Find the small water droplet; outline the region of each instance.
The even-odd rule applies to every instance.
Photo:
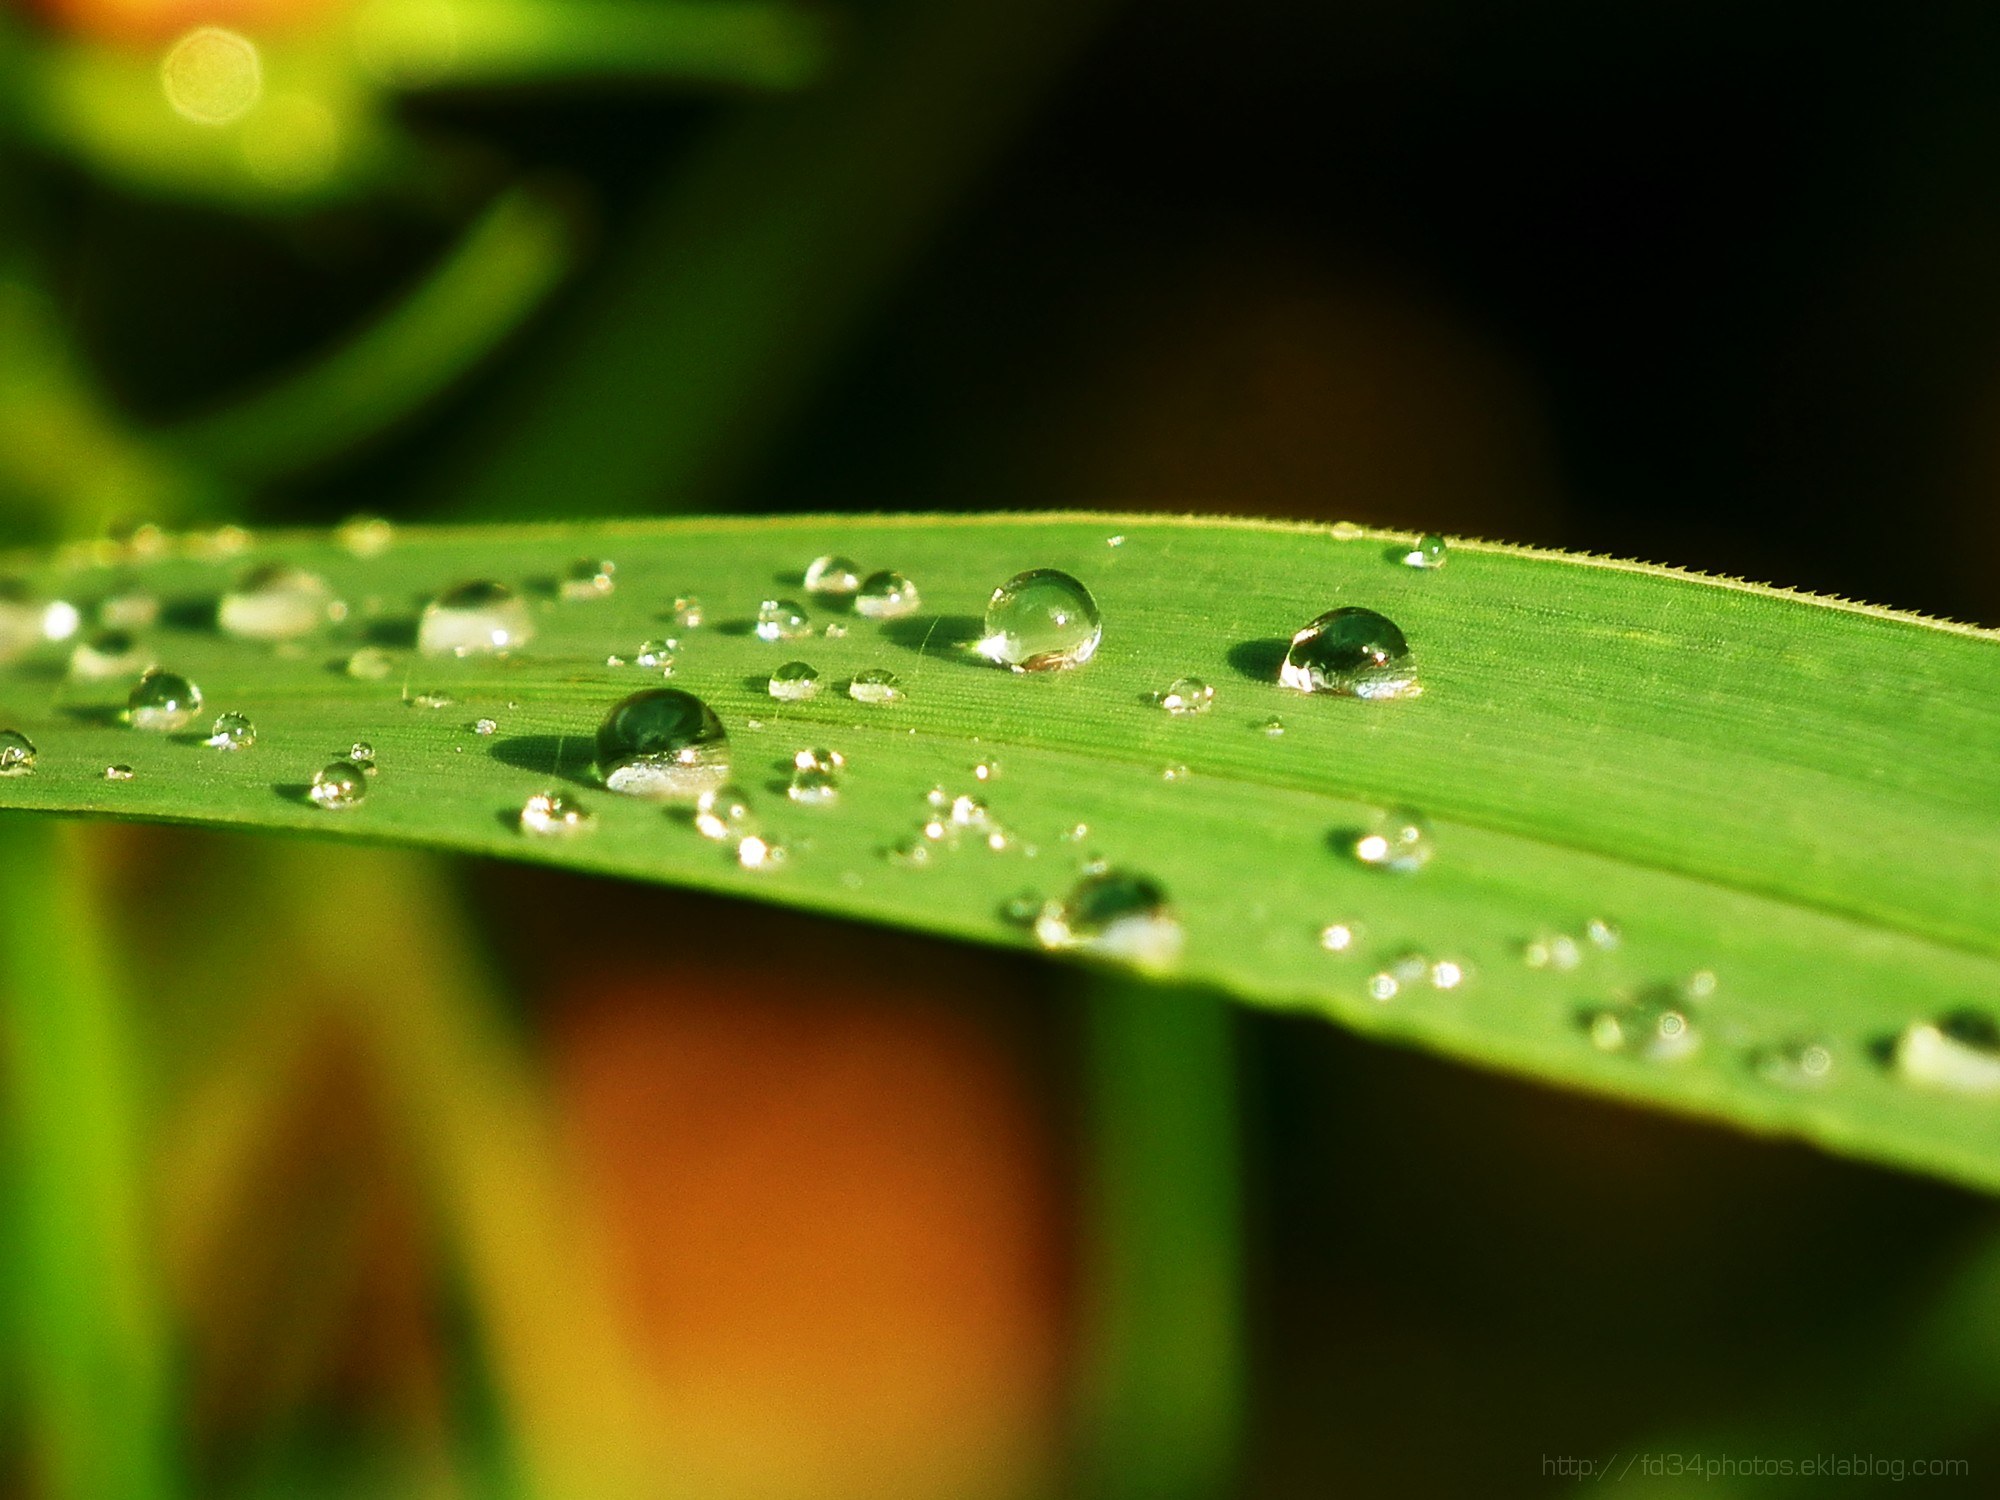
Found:
[[[1003,902],[1000,911],[1003,920],[1018,926],[1032,926],[1041,913],[1045,904],[1043,897],[1038,892],[1028,890],[1017,893]]]
[[[1523,961],[1530,968],[1566,972],[1576,969],[1582,960],[1582,950],[1574,938],[1565,933],[1552,933],[1539,936],[1524,944],[1522,950]]]
[[[440,689],[431,689],[414,694],[406,700],[408,706],[416,709],[439,710],[453,706],[456,700],[448,693]]]
[[[761,603],[756,617],[755,632],[759,639],[769,642],[787,641],[805,638],[813,632],[810,621],[803,609],[795,601],[780,599],[767,599]]]
[[[1390,971],[1379,971],[1369,977],[1365,984],[1365,989],[1369,997],[1377,1001],[1385,1001],[1397,997],[1402,987],[1402,982]]]
[[[671,672],[679,645],[677,640],[669,638],[654,638],[642,643],[635,656],[636,665],[646,668]]]
[[[1601,1051],[1629,1053],[1655,1061],[1676,1061],[1693,1054],[1700,1046],[1701,1034],[1686,1006],[1669,990],[1652,990],[1630,1000],[1591,1012],[1587,1018],[1590,1042]]]
[[[830,621],[824,627],[822,633],[823,637],[829,639],[836,639],[845,638],[849,633],[848,628],[844,623],[837,621]]]
[[[1189,767],[1184,764],[1175,763],[1164,767],[1160,774],[1163,781],[1170,783],[1185,783],[1190,779],[1192,774]]]
[[[976,780],[983,782],[990,782],[998,779],[1001,773],[1001,765],[996,761],[988,759],[976,763],[973,768],[973,774]]]
[[[203,742],[209,747],[226,751],[238,751],[252,748],[256,742],[256,733],[252,721],[242,713],[230,712],[218,716],[213,723],[211,735]]]
[[[788,856],[785,847],[758,834],[751,834],[738,841],[735,847],[735,853],[738,864],[746,870],[770,870],[782,864]]]
[[[1830,1080],[1834,1071],[1834,1055],[1826,1043],[1815,1037],[1787,1041],[1774,1046],[1759,1049],[1751,1054],[1751,1066],[1757,1076],[1769,1082],[1792,1088],[1811,1088],[1821,1086]]]
[[[555,791],[543,791],[530,796],[524,803],[519,815],[519,825],[523,832],[538,836],[568,837],[587,831],[594,826],[594,814],[575,799]]]
[[[1709,998],[1715,993],[1718,986],[1717,976],[1711,970],[1699,970],[1688,976],[1682,983],[1682,992],[1689,998],[1697,1000]]]
[[[675,598],[670,609],[671,618],[676,625],[688,629],[700,628],[704,618],[703,605],[698,596],[684,595]]]
[[[911,615],[921,607],[920,593],[915,583],[900,573],[890,570],[884,570],[868,575],[853,597],[853,607],[856,613],[871,619],[893,619]]]
[[[287,563],[264,563],[251,568],[219,602],[216,622],[225,633],[240,639],[271,641],[287,640],[306,635],[324,627],[336,614],[334,593],[323,578]]]
[[[1265,736],[1273,738],[1282,737],[1286,731],[1286,727],[1280,718],[1274,716],[1267,719],[1259,726],[1261,731]]]
[[[496,733],[499,727],[497,721],[489,717],[480,717],[470,727],[472,732],[477,735],[484,736],[490,736]]]
[[[1089,837],[1091,827],[1085,822],[1078,822],[1061,832],[1059,838],[1065,842],[1079,842]]]
[[[342,760],[328,765],[316,773],[308,793],[309,798],[314,805],[325,810],[339,810],[354,807],[364,800],[367,794],[367,786],[362,768],[350,760]]]
[[[911,867],[924,867],[929,865],[933,860],[932,847],[929,841],[920,836],[904,839],[889,847],[885,852],[886,857],[893,863]]]
[[[378,556],[389,548],[394,540],[394,528],[389,521],[381,517],[363,514],[352,516],[340,524],[335,533],[337,542],[353,556],[366,559]]]
[[[1448,560],[1447,540],[1440,534],[1426,532],[1421,535],[1410,549],[1401,558],[1403,565],[1424,570],[1443,568]]]
[[[694,802],[727,782],[730,770],[728,739],[722,724],[704,701],[674,688],[650,688],[627,697],[610,711],[596,733],[596,765],[608,789],[625,794],[681,803]]]
[[[1171,714],[1180,715],[1204,714],[1211,710],[1215,694],[1213,687],[1199,678],[1183,677],[1176,680],[1156,696],[1159,706]]]
[[[1168,968],[1178,960],[1184,944],[1184,930],[1160,886],[1149,878],[1109,868],[1083,878],[1063,901],[1047,903],[1036,919],[1033,931],[1044,949],[1083,951],[1153,969]]]
[[[1106,543],[1107,547],[1115,548],[1122,547],[1125,543],[1126,539],[1124,535],[1120,534],[1116,534],[1106,538]]]
[[[902,698],[903,692],[894,673],[884,669],[870,669],[856,674],[848,684],[848,695],[855,701],[870,705],[888,704]]]
[[[363,741],[355,741],[347,753],[347,758],[366,774],[374,774],[376,769],[376,752],[371,743]]]
[[[950,822],[962,828],[985,830],[995,825],[990,809],[982,799],[968,795],[958,795],[951,800],[948,813]]]
[[[30,774],[34,771],[37,754],[36,747],[28,738],[16,729],[0,730],[0,776],[20,776]]]
[[[798,750],[793,757],[794,768],[798,770],[817,770],[829,773],[837,773],[845,768],[846,763],[844,755],[836,750],[823,747],[816,747]]]
[[[559,582],[559,595],[565,602],[585,602],[609,597],[615,590],[616,564],[610,561],[581,558],[569,564]]]
[[[807,594],[822,598],[846,599],[857,593],[862,583],[857,564],[842,555],[825,554],[815,558],[806,568],[803,581]]]
[[[345,665],[346,674],[359,680],[380,681],[392,675],[395,669],[395,660],[388,651],[380,647],[366,646],[356,650],[347,659]]]
[[[606,656],[605,665],[609,668],[623,668],[626,664],[625,658],[615,653]]]
[[[1394,623],[1375,611],[1352,606],[1338,608],[1321,615],[1295,634],[1280,672],[1280,684],[1298,691],[1341,694],[1373,701],[1412,697],[1421,693],[1414,662],[1403,634]]]
[[[1451,990],[1459,988],[1471,978],[1470,968],[1461,960],[1441,959],[1430,965],[1428,980],[1434,988],[1441,990]]]
[[[67,674],[76,681],[99,681],[129,678],[142,673],[154,663],[145,648],[130,634],[122,630],[101,630],[74,645],[69,660]]]
[[[803,805],[818,806],[829,804],[836,800],[839,792],[838,781],[833,772],[815,767],[795,768],[787,788],[789,800]]]
[[[697,800],[697,811],[694,824],[701,836],[718,841],[733,840],[756,830],[759,825],[744,789],[732,784],[726,783],[704,791]]]
[[[1365,528],[1356,523],[1348,521],[1342,521],[1331,524],[1329,535],[1336,541],[1350,541],[1358,539],[1365,534]]]
[[[1089,662],[1101,642],[1101,612],[1088,589],[1071,575],[1054,569],[1035,569],[1015,575],[993,591],[985,612],[982,638],[971,649],[991,662],[1022,673],[1075,668]]]
[[[1933,1020],[1913,1022],[1896,1038],[1893,1062],[1898,1075],[1906,1081],[1927,1088],[1980,1097],[2000,1096],[2000,1030],[1990,1015],[1980,1011],[1960,1010]]]
[[[154,669],[146,672],[132,690],[128,699],[127,720],[132,727],[150,732],[167,733],[179,732],[192,723],[202,707],[202,695],[198,687],[185,677],[175,673]]]
[[[102,774],[104,780],[111,782],[127,782],[134,779],[135,773],[131,766],[123,764],[113,764],[105,767]]]
[[[1622,933],[1616,925],[1603,918],[1591,918],[1586,925],[1586,936],[1592,945],[1602,950],[1609,951],[1618,948],[1622,941]]]
[[[1409,809],[1393,809],[1380,816],[1370,828],[1348,836],[1348,848],[1354,860],[1367,866],[1408,874],[1420,870],[1432,857],[1436,845],[1428,823],[1419,813]]]
[[[534,635],[534,622],[526,602],[505,585],[488,579],[459,584],[434,599],[425,607],[419,624],[418,645],[423,654],[465,656],[506,651],[523,645]]]
[[[1335,922],[1322,927],[1319,936],[1319,944],[1325,951],[1343,954],[1353,952],[1363,933],[1360,924],[1351,922]]]
[[[141,590],[112,595],[101,600],[97,606],[96,614],[99,625],[108,630],[136,631],[149,629],[156,624],[160,611],[160,602],[156,595]]]
[[[780,666],[772,672],[767,685],[769,696],[780,701],[794,702],[807,700],[817,695],[822,687],[819,672],[805,661],[791,661]]]

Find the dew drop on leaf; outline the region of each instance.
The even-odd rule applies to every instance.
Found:
[[[856,613],[871,619],[893,619],[911,615],[921,607],[921,597],[916,584],[899,572],[884,570],[869,575],[861,584],[853,598],[853,607]]]
[[[356,515],[342,522],[335,531],[336,540],[350,555],[364,559],[376,557],[388,549],[394,540],[394,528],[388,520],[372,515]]]
[[[494,653],[522,646],[534,635],[534,622],[525,601],[506,585],[488,580],[465,582],[444,592],[426,606],[419,622],[418,645],[423,654],[465,656]]]
[[[1653,1061],[1678,1061],[1698,1051],[1702,1035],[1686,1007],[1670,989],[1651,991],[1621,1003],[1595,1010],[1586,1017],[1589,1040],[1599,1051],[1627,1053]]]
[[[669,802],[692,803],[728,782],[730,770],[729,740],[721,722],[705,702],[689,693],[674,688],[651,688],[631,695],[612,708],[596,732],[596,766],[607,787],[615,792]]]
[[[1213,705],[1215,689],[1199,678],[1183,677],[1176,680],[1159,693],[1156,700],[1161,708],[1173,715],[1195,715],[1209,712]]]
[[[98,630],[73,646],[68,663],[68,675],[75,681],[100,681],[129,678],[142,673],[154,663],[137,639],[126,630]]]
[[[1834,1073],[1834,1054],[1824,1041],[1812,1038],[1793,1040],[1755,1051],[1751,1056],[1751,1068],[1760,1079],[1790,1088],[1815,1088],[1827,1083]]]
[[[679,641],[669,638],[654,638],[642,642],[634,658],[638,666],[670,673],[674,664]]]
[[[366,646],[356,650],[347,658],[344,669],[347,675],[359,680],[379,681],[391,675],[395,669],[395,662],[390,653],[381,647]]]
[[[799,767],[794,770],[787,787],[788,798],[799,805],[822,806],[836,801],[839,791],[838,780],[832,771],[815,767]]]
[[[213,723],[210,736],[203,742],[209,747],[226,751],[238,751],[252,748],[256,742],[256,733],[252,721],[242,713],[230,712],[218,716]]]
[[[498,732],[499,726],[497,721],[489,717],[480,717],[470,727],[472,733],[481,736],[490,736]]]
[[[1089,590],[1073,576],[1055,569],[1035,569],[1018,574],[995,589],[985,611],[982,636],[972,650],[992,662],[1022,673],[1076,668],[1090,661],[1102,638],[1101,614]]]
[[[108,782],[127,782],[134,779],[135,773],[131,766],[123,764],[113,764],[105,767],[102,776]]]
[[[134,631],[149,629],[157,623],[161,603],[156,595],[141,590],[111,595],[101,600],[96,607],[97,623],[105,629]]]
[[[316,774],[308,792],[309,801],[323,810],[341,810],[357,806],[367,796],[367,786],[362,767],[350,760],[342,760],[327,765]]]
[[[1274,716],[1267,719],[1259,726],[1261,733],[1270,738],[1282,737],[1286,731],[1286,727],[1280,718]]]
[[[705,790],[699,797],[694,825],[701,836],[718,841],[733,841],[756,832],[760,826],[745,792],[736,785],[727,783]]]
[[[1281,685],[1301,692],[1341,694],[1373,701],[1417,696],[1421,690],[1411,652],[1401,631],[1392,621],[1372,610],[1349,606],[1324,613],[1294,634],[1278,677]]]
[[[817,695],[821,688],[820,674],[809,663],[794,660],[781,665],[772,672],[767,685],[769,696],[780,701],[795,702],[807,700]]]
[[[793,756],[793,767],[798,770],[818,770],[836,774],[845,768],[846,762],[844,755],[837,750],[824,747],[813,747],[799,750]]]
[[[815,558],[805,569],[803,583],[808,593],[817,598],[848,599],[858,592],[862,582],[857,565],[849,558],[835,554],[824,554]]]
[[[1327,952],[1345,954],[1353,951],[1362,934],[1360,924],[1351,922],[1335,922],[1324,926],[1319,933],[1319,944]]]
[[[1366,866],[1407,874],[1416,872],[1428,863],[1434,852],[1435,842],[1428,821],[1411,809],[1393,809],[1380,816],[1369,828],[1344,835],[1348,851],[1356,861]]]
[[[293,639],[312,633],[343,612],[324,578],[285,563],[265,563],[252,568],[218,602],[217,623],[225,633],[239,639],[274,641]]]
[[[1981,1011],[1959,1010],[1935,1019],[1910,1023],[1898,1037],[1893,1052],[1895,1073],[1906,1082],[1942,1091],[1982,1097],[2000,1095],[2000,1030],[1991,1016]]]
[[[1446,539],[1440,534],[1427,532],[1421,535],[1401,559],[1403,565],[1423,570],[1441,569],[1449,559]]]
[[[376,752],[371,743],[364,741],[355,741],[347,753],[347,759],[360,768],[365,774],[374,774],[376,767]]]
[[[888,704],[902,698],[903,692],[894,673],[885,669],[871,669],[855,674],[848,685],[848,695],[855,701],[870,705]]]
[[[793,601],[784,599],[767,599],[760,604],[755,621],[755,633],[759,639],[769,642],[789,641],[803,638],[811,634],[810,619],[800,605]]]
[[[36,747],[24,734],[12,729],[0,730],[0,776],[20,776],[32,773],[35,768],[37,754]]]
[[[669,612],[674,623],[682,628],[691,629],[698,628],[703,624],[704,614],[702,601],[695,595],[684,595],[675,597]]]
[[[594,826],[594,814],[574,799],[557,792],[543,791],[530,796],[524,803],[519,815],[519,826],[524,833],[546,837],[566,837],[582,833]]]
[[[199,688],[183,675],[156,669],[147,671],[133,688],[128,699],[127,720],[132,727],[149,732],[172,733],[186,729],[198,715],[203,701]]]
[[[1044,949],[1081,951],[1129,962],[1141,968],[1158,969],[1173,966],[1184,946],[1184,931],[1162,888],[1149,878],[1112,868],[1082,878],[1063,901],[1048,903],[1035,919],[1034,933]]]
[[[610,561],[579,558],[567,566],[558,584],[559,595],[565,602],[586,602],[609,597],[615,590],[616,564]]]

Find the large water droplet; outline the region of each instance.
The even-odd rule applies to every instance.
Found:
[[[1349,851],[1355,860],[1367,866],[1408,874],[1421,869],[1433,856],[1435,844],[1429,825],[1422,815],[1410,809],[1393,809],[1383,814],[1367,829],[1345,836]]]
[[[2000,1031],[1992,1017],[1980,1011],[1961,1010],[1934,1020],[1911,1023],[1896,1039],[1893,1062],[1899,1076],[1911,1083],[1948,1092],[1985,1097],[2000,1095]]]
[[[769,695],[775,699],[788,702],[804,701],[817,695],[821,688],[820,674],[807,662],[793,661],[783,664],[772,672],[767,685]]]
[[[1169,713],[1177,715],[1190,715],[1208,713],[1213,705],[1216,690],[1210,685],[1198,678],[1184,677],[1176,680],[1157,695],[1158,705]]]
[[[793,600],[767,599],[760,604],[755,623],[755,634],[766,642],[790,641],[811,635],[810,620],[802,608]]]
[[[253,722],[242,713],[230,712],[218,716],[213,724],[211,734],[204,742],[207,746],[224,751],[238,751],[252,748],[257,741]]]
[[[1129,962],[1148,970],[1169,967],[1179,959],[1185,934],[1161,887],[1148,878],[1113,869],[1084,877],[1063,901],[1048,903],[1035,920],[1035,934],[1042,947],[1053,950],[1078,950]]]
[[[395,671],[395,660],[388,651],[380,647],[367,646],[355,650],[345,661],[345,670],[348,675],[359,680],[379,681],[385,679]]]
[[[1280,684],[1299,691],[1341,694],[1372,700],[1412,697],[1421,691],[1411,653],[1399,627],[1378,612],[1358,607],[1341,607],[1321,615],[1294,635],[1280,672]]]
[[[1698,1051],[1702,1037],[1688,1009],[1671,987],[1647,992],[1628,1001],[1594,1011],[1586,1018],[1591,1043],[1601,1051],[1630,1053],[1654,1061],[1678,1061]]]
[[[1412,547],[1403,554],[1401,560],[1404,565],[1423,570],[1442,568],[1448,560],[1447,540],[1440,534],[1426,532],[1421,535]]]
[[[708,705],[693,695],[674,688],[652,688],[631,695],[613,708],[601,724],[596,735],[596,765],[607,787],[614,792],[688,804],[726,783],[731,770],[726,730]]]
[[[267,563],[251,568],[220,601],[216,619],[223,632],[241,639],[266,640],[294,639],[320,629],[341,611],[329,585],[319,576],[287,564]]]
[[[885,669],[870,669],[856,674],[848,684],[848,694],[854,700],[863,704],[878,705],[894,702],[903,696],[901,687],[894,673]]]
[[[854,596],[853,607],[858,614],[871,619],[889,619],[907,616],[916,612],[922,606],[919,591],[914,582],[897,572],[885,570],[870,575],[862,584]]]
[[[367,783],[361,767],[349,760],[342,760],[326,766],[316,774],[308,792],[309,801],[323,810],[340,810],[354,807],[364,800],[367,794]]]
[[[585,602],[609,597],[615,589],[616,564],[610,561],[582,558],[574,561],[567,567],[559,583],[559,595],[566,602]]]
[[[127,719],[132,727],[150,732],[171,733],[185,729],[194,721],[202,706],[203,699],[199,688],[185,677],[175,673],[155,669],[146,672],[132,690],[128,700]]]
[[[99,681],[129,678],[141,674],[154,664],[149,653],[134,636],[122,630],[101,630],[78,642],[72,649],[68,665],[69,676],[76,681]]]
[[[815,558],[805,570],[803,582],[808,593],[818,598],[847,599],[856,594],[862,583],[857,564],[842,555],[826,554]]]
[[[581,833],[594,826],[594,815],[574,799],[557,792],[543,791],[530,796],[523,805],[519,815],[519,825],[523,832],[538,836],[566,837]]]
[[[19,731],[11,729],[0,730],[0,776],[20,776],[32,773],[35,767],[37,752],[33,743]]]
[[[446,591],[425,607],[419,624],[418,645],[424,654],[465,656],[509,650],[524,645],[534,634],[534,623],[526,602],[505,585],[489,580],[462,583]]]
[[[985,611],[983,636],[972,649],[985,658],[1020,673],[1075,668],[1089,661],[1099,645],[1102,633],[1099,609],[1088,589],[1071,575],[1054,569],[1035,569],[1018,574],[995,589]]]

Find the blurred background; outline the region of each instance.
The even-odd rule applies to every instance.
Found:
[[[1354,520],[1637,556],[2000,626],[2000,10],[1963,0],[1900,10],[1788,0],[1237,0],[0,0],[0,540],[15,545],[158,526],[575,517],[705,511],[1112,507]],[[2000,1220],[1987,1200],[1808,1152],[1568,1097],[1191,996],[715,900],[518,870],[165,830],[0,830],[6,1085],[0,1491],[28,1496],[1248,1497],[1534,1495],[1579,1489],[1578,1466],[1644,1454],[1969,1462],[1925,1487],[1976,1493],[2000,1459]],[[1759,1478],[1681,1479],[1639,1465],[1621,1494],[1789,1493]],[[1887,1468],[1842,1493],[1903,1493]]]

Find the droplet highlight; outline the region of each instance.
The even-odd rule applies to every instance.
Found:
[[[1188,716],[1207,713],[1213,708],[1215,690],[1211,685],[1198,678],[1184,677],[1176,680],[1157,695],[1158,705],[1168,713],[1180,716]]]
[[[133,728],[155,733],[174,733],[187,729],[201,710],[203,699],[199,688],[187,678],[176,673],[154,669],[144,674],[129,695],[126,719]]]
[[[900,618],[915,613],[921,606],[920,592],[914,582],[898,572],[886,570],[874,573],[864,580],[853,597],[853,610],[864,617],[877,620]]]
[[[870,669],[856,674],[848,684],[848,694],[854,701],[869,705],[882,705],[895,702],[903,698],[903,691],[894,673],[885,669]]]
[[[796,702],[808,700],[820,692],[822,685],[819,672],[805,661],[790,661],[775,669],[768,680],[767,689],[771,698],[786,702]]]
[[[813,559],[804,571],[803,584],[808,594],[816,598],[848,600],[859,591],[862,581],[857,564],[847,557],[835,554],[824,554]]]
[[[534,623],[526,602],[506,585],[488,579],[459,584],[427,604],[419,624],[418,647],[426,655],[451,655],[460,657],[501,652],[522,646],[534,635]]]
[[[230,752],[246,750],[255,746],[256,732],[252,722],[245,714],[230,712],[218,716],[213,723],[211,734],[203,743],[209,747]]]
[[[345,810],[359,805],[367,796],[367,783],[361,767],[349,760],[342,760],[326,766],[316,774],[308,792],[309,801],[323,810]]]
[[[1371,701],[1414,697],[1421,692],[1413,657],[1401,630],[1390,620],[1375,611],[1357,607],[1341,607],[1321,615],[1294,635],[1280,672],[1280,685],[1302,692],[1339,694]]]
[[[524,833],[540,837],[569,837],[585,832],[594,826],[594,814],[575,799],[554,791],[543,791],[530,796],[524,803],[519,814],[519,826]]]

